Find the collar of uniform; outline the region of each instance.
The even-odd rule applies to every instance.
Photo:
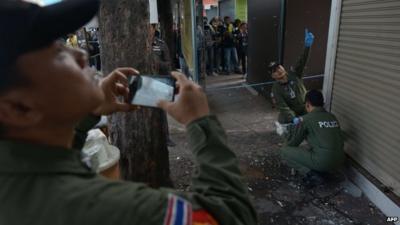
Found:
[[[322,107],[314,107],[313,111],[311,112],[325,112],[326,110]]]
[[[295,75],[292,75],[294,74],[290,71],[288,72],[287,73],[287,79],[288,79],[286,83],[277,82],[282,86],[285,86],[289,84],[291,84],[289,83],[295,80]]]
[[[50,173],[57,173],[89,175],[93,175],[94,173],[91,169],[82,163],[80,152],[76,150],[59,147],[54,147],[28,143],[9,141],[0,141],[0,173],[18,173],[22,174],[43,173],[49,174]]]

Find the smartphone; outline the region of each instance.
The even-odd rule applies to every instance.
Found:
[[[175,87],[176,80],[172,76],[168,75],[159,75],[155,76],[151,75],[142,75],[138,76],[131,76],[129,83],[130,95],[129,102],[135,105],[151,107],[157,107],[157,103],[162,100],[173,102],[175,97],[176,85]]]

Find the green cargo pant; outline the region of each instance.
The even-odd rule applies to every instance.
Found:
[[[323,150],[316,150],[304,147],[294,147],[286,146],[281,149],[281,157],[287,162],[288,166],[293,168],[303,175],[307,174],[311,170],[322,172],[333,172],[342,162],[342,157],[330,154],[330,152]]]

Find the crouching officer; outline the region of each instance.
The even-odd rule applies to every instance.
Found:
[[[343,147],[344,143],[339,123],[335,116],[327,111],[323,108],[324,100],[320,91],[312,90],[306,94],[306,109],[308,114],[296,120],[298,123],[289,128],[285,138],[287,141],[286,146],[281,149],[281,154],[283,159],[286,160],[289,165],[294,168],[302,174],[306,174],[312,170],[319,172],[332,172],[342,164],[344,157]],[[303,140],[307,140],[309,148],[303,147],[299,147]]]
[[[72,148],[74,134],[78,135],[76,140],[82,142],[85,131],[98,121],[98,116],[115,112],[133,110],[134,106],[120,101],[118,97],[129,95],[127,76],[136,75],[137,71],[131,68],[119,68],[98,83],[93,80],[93,73],[88,65],[87,54],[77,49],[71,49],[56,41],[60,37],[72,32],[88,22],[98,12],[99,0],[66,1],[43,8],[33,4],[14,0],[1,0],[0,5],[0,29],[5,35],[0,35],[0,185],[0,225],[30,225],[113,224],[129,225],[138,224],[158,225],[183,224],[256,224],[256,214],[250,202],[246,187],[243,183],[236,156],[227,146],[224,132],[216,117],[210,115],[207,99],[199,86],[186,79],[184,75],[174,73],[179,88],[180,98],[175,102],[159,102],[160,106],[179,122],[186,125],[190,144],[198,170],[192,181],[192,192],[180,192],[170,189],[152,189],[144,184],[118,181],[110,181],[100,177],[83,162],[80,152]],[[88,119],[75,130],[75,125],[89,115]]]
[[[277,62],[271,62],[269,66],[269,72],[272,76],[273,79],[277,81],[272,88],[272,93],[276,101],[277,107],[280,113],[279,115],[278,122],[284,124],[291,123],[293,119],[297,116],[301,116],[306,113],[305,106],[304,97],[306,93],[306,89],[303,81],[305,66],[308,60],[310,49],[314,41],[314,37],[312,33],[307,30],[305,32],[305,48],[303,53],[299,59],[293,71],[287,72],[285,68]]]

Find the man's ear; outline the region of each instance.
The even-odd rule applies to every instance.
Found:
[[[17,91],[11,91],[4,94],[0,96],[0,124],[1,124],[7,127],[12,127],[21,128],[33,126],[41,121],[42,115],[39,111],[36,110],[34,102],[30,97],[30,96],[16,90]]]
[[[305,105],[307,113],[308,112],[310,111],[312,106],[309,101],[306,101]]]

